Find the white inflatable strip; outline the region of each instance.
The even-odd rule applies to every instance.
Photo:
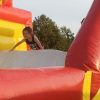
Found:
[[[10,52],[6,51],[8,52],[0,52],[0,68],[33,68],[48,67],[64,67],[65,64],[66,52],[64,52],[56,50],[40,50],[36,51],[29,51],[25,52],[19,51],[21,52],[17,51]]]

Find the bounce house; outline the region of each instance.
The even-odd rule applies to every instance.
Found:
[[[31,26],[32,28],[32,17],[31,12],[12,7],[12,0],[0,0],[0,55],[0,100],[100,100],[100,9],[99,11],[100,5],[100,0],[94,0],[93,4],[80,29],[75,39],[72,44],[67,53],[61,51],[53,50],[26,51],[28,50],[28,46],[24,43],[14,51],[12,52],[4,51],[6,50],[10,50],[13,46],[14,45],[23,38],[22,33],[21,34],[22,30],[25,26]]]

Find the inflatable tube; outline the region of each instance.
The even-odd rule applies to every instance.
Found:
[[[100,71],[100,8],[99,10],[100,6],[100,0],[94,0],[94,2],[84,22],[82,25],[82,26],[76,38],[72,44],[68,52],[66,59],[66,66],[70,66],[80,68],[80,69],[91,70]]]
[[[60,68],[56,68],[54,69],[33,69],[11,70],[0,70],[0,100],[35,100],[82,100],[82,87],[83,83],[84,73],[83,71],[71,68],[65,68],[67,69]]]
[[[4,7],[0,7],[0,19],[9,21],[17,23],[23,24],[27,26],[32,26],[32,14],[28,11],[23,10],[16,8]],[[16,12],[16,13],[15,14],[15,12]]]

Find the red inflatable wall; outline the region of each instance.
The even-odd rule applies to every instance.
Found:
[[[99,90],[100,90],[100,73],[93,73],[92,77],[91,88],[91,100],[93,99],[93,98],[96,94],[98,95],[100,94],[97,94]],[[98,99],[95,100],[99,100],[100,99],[100,95]]]
[[[84,22],[83,23],[83,24],[76,38],[72,44],[67,54],[66,61],[66,66],[70,66],[82,69],[84,68],[86,70],[94,70],[99,71],[100,69],[100,0],[94,0],[94,2],[91,9],[90,10]]]
[[[31,12],[24,10],[19,9],[17,8],[5,7],[1,7],[0,10],[0,19],[6,20],[9,21],[18,23],[27,25],[28,26],[32,26],[32,16]],[[8,15],[9,15],[9,16],[8,17]]]
[[[53,69],[31,69],[9,70],[0,70],[0,100],[82,100],[82,89],[84,76],[84,72],[80,70],[70,68],[62,69],[57,68]]]
[[[12,7],[12,0],[1,0],[2,4],[2,6],[5,6]]]

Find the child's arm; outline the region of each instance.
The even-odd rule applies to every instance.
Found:
[[[35,34],[34,36],[34,41],[36,42],[40,49],[44,49],[44,48],[39,40]]]
[[[20,41],[9,51],[12,51],[18,46],[24,42],[25,42],[25,39],[24,39]]]

